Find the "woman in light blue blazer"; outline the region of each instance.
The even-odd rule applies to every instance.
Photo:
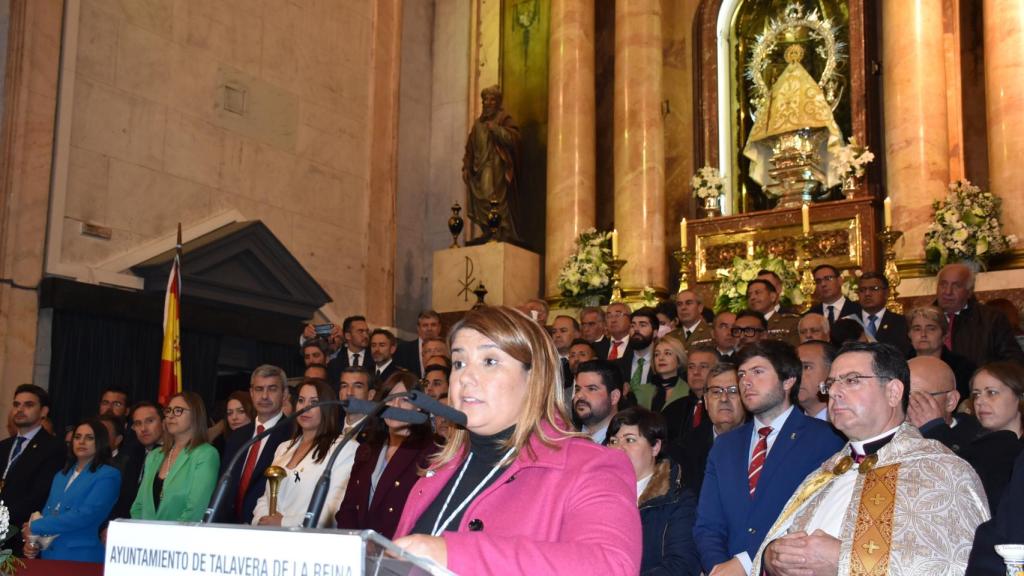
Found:
[[[47,502],[40,518],[27,522],[23,528],[26,542],[24,549],[26,557],[33,558],[41,553],[43,559],[102,563],[104,559],[104,547],[98,537],[100,526],[108,517],[119,495],[121,474],[112,464],[110,442],[107,429],[98,418],[91,418],[76,426],[69,449],[69,457],[64,469],[53,478]],[[32,536],[55,536],[48,548],[40,551],[40,545]]]
[[[172,397],[164,411],[165,415],[164,424],[166,433],[162,448],[151,450],[145,460],[143,475],[136,498],[131,508],[131,517],[137,519],[197,522],[202,518],[216,484],[220,460],[218,452],[207,440],[207,419],[205,407],[201,398],[193,392],[182,392]]]

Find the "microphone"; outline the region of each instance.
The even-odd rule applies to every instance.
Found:
[[[467,414],[452,407],[441,403],[432,397],[423,392],[417,391],[411,391],[407,399],[411,404],[429,413],[443,418],[461,427],[465,427],[467,422]]]
[[[417,392],[401,392],[387,397],[378,402],[359,401],[373,406],[373,410],[367,412],[367,416],[349,430],[336,447],[325,464],[324,469],[316,485],[303,520],[302,527],[307,528],[315,528],[327,498],[329,490],[332,471],[335,462],[341,451],[353,438],[357,436],[371,419],[377,416],[410,422],[411,421],[393,417],[403,412],[420,416],[422,420],[413,423],[424,423],[427,418],[426,414],[388,407],[386,402],[402,398],[410,398]],[[361,403],[359,407],[365,407]],[[397,412],[389,412],[393,410]]]
[[[348,412],[363,414],[369,414],[381,409],[376,403],[352,398],[348,400],[337,400],[323,401],[294,412],[289,416],[282,418],[275,426],[265,429],[262,433],[258,434],[242,445],[234,455],[220,478],[202,519],[201,523],[207,524],[212,522],[228,492],[232,471],[241,458],[248,453],[250,446],[268,436],[281,427],[286,426],[302,414],[315,408],[330,406],[344,406]],[[424,414],[402,409],[384,406],[383,416],[392,419],[415,424],[425,422],[428,417]]]

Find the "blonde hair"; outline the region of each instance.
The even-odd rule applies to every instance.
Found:
[[[524,365],[527,389],[525,405],[517,420],[514,433],[504,444],[513,451],[512,460],[528,445],[530,438],[536,435],[545,445],[554,446],[556,440],[566,437],[584,437],[569,427],[570,417],[558,394],[563,386],[561,366],[556,348],[544,328],[519,311],[503,306],[486,306],[473,310],[453,326],[449,334],[449,348],[462,330],[474,330],[495,343],[499,349]],[[431,458],[429,469],[436,469],[457,458],[464,447],[468,449],[469,438],[468,431],[462,428],[453,429],[443,449]],[[544,422],[560,434],[560,438],[550,437],[541,426]]]
[[[687,354],[684,343],[676,336],[672,334],[668,334],[656,340],[654,348],[656,350],[658,346],[663,346],[669,348],[673,354],[677,357],[678,362],[677,371],[684,371],[687,364]]]

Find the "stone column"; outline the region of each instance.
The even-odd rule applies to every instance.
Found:
[[[894,228],[904,232],[904,240],[898,247],[898,257],[919,259],[925,256],[921,239],[931,220],[931,201],[944,197],[950,174],[950,160],[943,35],[943,2],[939,0],[922,0],[915,2],[882,2],[883,42],[882,48],[886,160],[887,191],[894,205]]]
[[[1024,99],[1024,7],[1019,0],[985,0],[983,7],[984,27],[984,62],[985,68],[989,179],[991,191],[1002,197],[1004,233],[1013,233],[1021,236],[1024,231],[1024,206],[1019,202],[1021,185],[1024,181]]]
[[[622,286],[627,292],[641,289],[647,285],[663,290],[667,288],[667,257],[665,249],[664,128],[661,111],[662,89],[662,57],[661,2],[657,0],[630,0],[615,2],[614,153],[615,226],[619,234],[620,258],[628,262],[622,270]]]
[[[579,233],[595,225],[596,198],[595,193],[595,124],[594,6],[592,0],[551,0],[551,16],[549,78],[548,163],[547,173],[545,291],[549,297],[559,295],[558,274],[563,262],[574,250],[574,242]]]

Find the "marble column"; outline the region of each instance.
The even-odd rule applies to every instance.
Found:
[[[619,234],[620,258],[628,262],[622,270],[622,286],[627,293],[648,286],[663,290],[667,288],[667,256],[665,248],[664,127],[661,111],[662,87],[661,0],[631,0],[615,2],[614,151],[615,226]]]
[[[545,290],[549,297],[559,295],[558,274],[563,262],[575,249],[575,240],[579,233],[595,225],[596,198],[595,193],[595,150],[594,6],[592,0],[551,0],[551,16],[549,78],[548,153],[546,211]]]
[[[885,68],[883,76],[887,190],[895,207],[893,227],[904,232],[904,241],[896,248],[899,259],[921,259],[924,255],[922,237],[932,219],[931,204],[934,199],[944,197],[950,174],[950,159],[945,73],[943,10],[943,0],[922,0],[913,2],[882,2],[882,58]]]
[[[989,179],[991,191],[1002,197],[1004,233],[1024,234],[1024,206],[1019,201],[1021,184],[1024,180],[1024,110],[1024,5],[1018,0],[985,0],[983,7],[984,27],[984,64],[985,68]]]

